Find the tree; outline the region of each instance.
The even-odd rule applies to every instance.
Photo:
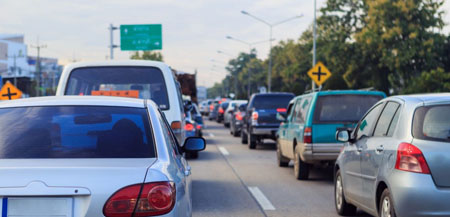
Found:
[[[140,51],[136,51],[131,55],[130,59],[141,60],[150,60],[159,61],[163,61],[163,55],[159,52],[148,51],[144,51],[141,53]]]
[[[411,93],[444,92],[450,92],[450,72],[446,72],[443,68],[438,68],[427,72],[422,72],[421,75],[413,79],[410,85],[405,88],[404,93]]]

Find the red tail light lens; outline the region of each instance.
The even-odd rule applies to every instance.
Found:
[[[196,127],[199,131],[202,127],[201,125],[197,125]]]
[[[252,119],[254,120],[258,120],[259,115],[258,112],[254,111],[253,113],[252,111]]]
[[[129,217],[134,216],[138,217],[147,216],[153,216],[166,214],[172,210],[175,204],[175,196],[176,194],[174,184],[170,182],[157,182],[153,183],[138,184],[125,187],[114,193],[105,204],[103,210],[103,214],[107,217]]]
[[[312,131],[311,127],[306,127],[304,128],[304,132],[303,139],[304,143],[312,143]]]
[[[209,109],[210,107],[210,111],[214,110],[214,106],[212,105],[210,105]]]
[[[194,128],[193,124],[187,123],[186,123],[185,127],[184,127],[186,131],[192,131]]]
[[[279,113],[283,113],[287,112],[287,109],[285,108],[278,108],[275,110]]]
[[[398,148],[397,153],[397,159],[395,167],[396,169],[406,171],[413,172],[417,173],[430,174],[430,171],[424,156],[420,149],[413,145],[408,143],[401,143]]]
[[[224,110],[221,106],[218,111],[219,113],[223,114],[224,112]]]
[[[235,116],[237,121],[238,119],[239,121],[243,120],[243,118],[241,112],[237,112]]]

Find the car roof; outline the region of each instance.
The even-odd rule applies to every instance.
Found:
[[[141,99],[121,97],[109,96],[49,96],[45,97],[37,97],[6,101],[0,102],[0,108],[22,107],[39,106],[115,106],[126,107],[145,108],[145,100]]]
[[[157,61],[143,60],[118,60],[110,61],[112,60],[107,60],[105,61],[90,61],[73,63],[68,65],[67,67],[70,68],[91,67],[112,66],[151,66],[161,68],[168,67],[165,63]]]
[[[347,94],[366,95],[380,95],[386,97],[386,94],[383,92],[379,91],[361,90],[324,90],[326,91],[322,91],[316,92],[316,93],[321,96],[324,95],[336,95]]]
[[[401,99],[405,101],[412,102],[428,104],[440,103],[445,102],[450,103],[450,93],[431,93],[429,94],[420,94],[404,95],[400,95],[389,97],[392,98],[396,98]]]
[[[294,95],[293,93],[287,92],[271,92],[269,93],[256,93],[252,95],[257,96],[273,95]]]

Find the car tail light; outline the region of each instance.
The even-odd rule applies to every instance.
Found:
[[[257,121],[259,116],[258,112],[254,111],[253,113],[252,111],[252,120],[253,120]]]
[[[171,124],[171,126],[172,130],[176,131],[181,129],[181,122],[179,121],[173,121]]]
[[[237,120],[242,121],[240,120],[244,120],[243,119],[241,112],[237,112],[235,116]]]
[[[212,105],[210,105],[209,109],[210,107],[210,111],[213,111],[214,110],[214,106]]]
[[[187,131],[192,131],[194,129],[194,125],[190,123],[186,123],[184,129]]]
[[[125,187],[119,190],[112,195],[105,204],[103,208],[103,214],[107,217],[127,217],[136,216],[136,217],[161,215],[169,213],[173,208],[175,204],[176,194],[174,184],[170,182],[155,182],[151,183],[137,184]]]
[[[287,109],[285,108],[278,108],[275,110],[279,113],[283,113],[287,112]]]
[[[395,167],[396,169],[406,171],[426,174],[430,174],[430,171],[424,156],[420,149],[413,145],[408,143],[402,143],[398,146],[397,155],[397,159]]]
[[[196,127],[199,131],[202,127],[201,125],[197,125]]]
[[[224,113],[224,110],[221,106],[218,111],[221,115],[222,114]]]
[[[305,127],[304,129],[303,142],[306,143],[312,143],[312,131],[311,127]]]

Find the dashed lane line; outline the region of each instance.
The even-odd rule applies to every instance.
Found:
[[[221,155],[227,156],[231,154],[227,151],[227,149],[221,146],[218,146],[219,151],[223,154]]]
[[[248,188],[251,193],[256,200],[262,208],[262,209],[267,211],[268,210],[275,210],[275,208],[273,205],[263,193],[258,187],[251,187],[249,186]]]
[[[214,138],[215,137],[213,133],[208,133],[208,137]]]

